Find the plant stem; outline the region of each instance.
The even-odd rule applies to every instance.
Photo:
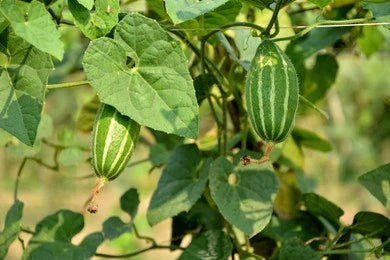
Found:
[[[278,0],[278,1],[273,12],[271,19],[266,28],[262,34],[262,35],[269,36],[270,31],[275,23],[277,19],[278,14],[283,3],[283,0]]]
[[[152,245],[152,246],[131,253],[120,255],[114,255],[102,253],[95,253],[95,256],[109,258],[130,258],[138,255],[151,250],[160,249],[164,249],[177,250],[177,249],[181,250],[185,250],[186,249],[178,246],[171,245],[173,246],[156,245]]]
[[[50,84],[46,85],[46,88],[49,89],[65,88],[79,86],[86,85],[90,84],[90,82],[85,80],[84,81],[70,82],[55,84]]]
[[[15,179],[14,192],[14,200],[16,203],[17,199],[19,186],[20,179],[24,168],[27,161],[27,157],[24,157],[22,162],[20,166],[19,167],[17,174],[16,181]]]
[[[131,163],[127,165],[127,168],[136,166],[136,165],[144,163],[148,161],[149,159],[150,158],[146,158],[142,159],[132,162]]]
[[[273,39],[274,42],[281,41],[289,40],[293,40],[303,36],[304,35],[308,33],[316,27],[320,25],[334,25],[341,24],[339,25],[348,24],[361,23],[366,22],[372,20],[372,18],[356,18],[358,19],[344,20],[325,20],[319,21],[316,23],[312,25],[311,25],[303,30],[292,36]]]
[[[151,243],[153,247],[157,245],[157,243],[154,238],[145,236],[139,234],[138,230],[135,225],[134,223],[132,226],[135,236],[139,239],[144,240],[145,240]]]
[[[226,94],[223,94],[223,99],[222,118],[222,145],[221,154],[224,156],[226,156],[227,152],[227,110],[228,112],[227,103],[227,99]]]

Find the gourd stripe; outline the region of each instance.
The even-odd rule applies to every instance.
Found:
[[[121,157],[123,159],[118,162],[118,163],[111,173],[108,177],[109,179],[113,179],[115,178],[122,172],[130,158],[134,149],[135,143],[136,142],[140,127],[136,122],[130,119],[129,120],[129,126],[128,124],[126,139],[127,139],[126,146],[126,155]],[[129,129],[133,131],[129,133]]]
[[[118,162],[121,158],[121,156],[123,160],[123,153],[126,146],[127,140],[128,142],[129,135],[128,133],[130,125],[131,125],[131,123],[130,119],[126,127],[123,131],[127,132],[126,133],[125,136],[121,141],[119,148],[119,151],[112,151],[116,153],[116,156],[112,163],[110,168],[108,171],[109,173],[113,172],[113,171],[116,166]]]
[[[287,113],[286,124],[291,126],[285,130],[285,135],[286,135],[291,131],[298,106],[299,93],[298,82],[298,81],[295,70],[292,66],[289,72],[290,78],[297,87],[295,88],[290,88],[291,94],[290,92],[289,104],[289,108],[290,108]]]
[[[258,82],[259,82],[259,85],[257,89],[258,95],[255,96],[259,98],[259,102],[256,102],[259,104],[259,108],[258,110],[260,114],[259,113],[259,117],[254,117],[256,118],[260,118],[260,122],[262,126],[263,127],[257,128],[260,129],[263,131],[263,135],[261,137],[266,140],[268,140],[268,136],[267,131],[265,125],[264,111],[263,96],[263,76],[264,68],[263,61],[262,59],[261,63]]]
[[[115,110],[115,111],[111,118],[106,138],[103,139],[105,143],[104,144],[104,149],[102,159],[102,171],[105,171],[105,167],[104,169],[105,164],[108,154],[110,146],[112,142],[112,133],[114,129],[116,121],[116,114],[118,113],[116,109]]]
[[[104,135],[104,133],[100,133],[99,129],[103,129],[99,126],[104,123],[105,123],[102,118],[102,116],[105,111],[107,107],[105,104],[101,104],[101,105],[97,114],[96,118],[96,122],[94,127],[93,144],[94,145],[93,150],[93,158],[95,169],[95,170],[99,176],[102,171],[102,168],[99,167],[102,166],[98,163],[102,161],[102,153],[98,151],[100,147],[100,145],[99,140],[103,139],[99,137],[99,133]]]
[[[252,116],[250,116],[250,122],[251,122],[254,129],[259,136],[264,136],[264,134],[260,125],[261,123],[259,97],[257,94],[256,87],[259,83],[261,86],[261,82],[259,78],[259,74],[257,70],[249,76],[250,80],[248,86],[249,90],[248,88],[249,103],[252,106],[249,106],[250,114],[252,114]],[[258,58],[257,57],[254,61],[254,62],[258,62]],[[260,121],[256,120],[253,120],[256,118],[260,118]],[[255,82],[255,84],[252,83]]]
[[[124,169],[130,158],[133,152],[135,144],[135,139],[137,138],[130,138],[129,141],[130,143],[126,145],[129,145],[126,156],[123,156],[121,161],[117,168],[110,174],[110,178],[113,179],[117,177]]]
[[[288,60],[286,61],[284,56],[280,49],[277,46],[276,49],[278,53],[279,53],[280,57],[283,62],[283,69],[285,77],[285,85],[286,83],[284,99],[283,104],[283,117],[281,121],[281,125],[279,133],[275,138],[278,139],[281,137],[281,133],[282,134],[286,124],[288,109],[289,95],[290,83],[290,79],[288,73],[288,68],[287,66],[289,65]]]
[[[99,119],[102,112],[102,107],[100,107],[96,116],[97,120],[94,126],[93,137],[93,148],[92,146],[93,156],[92,155],[93,160],[94,168],[97,169],[97,161],[96,144],[96,137],[98,133],[98,126],[99,124],[98,117]]]
[[[270,101],[271,119],[271,139],[273,140],[275,137],[275,97],[275,64],[271,64],[271,84],[270,97],[271,101]]]

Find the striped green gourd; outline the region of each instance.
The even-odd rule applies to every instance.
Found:
[[[121,114],[113,107],[106,104],[101,104],[96,117],[94,125],[92,147],[93,154],[92,159],[93,165],[96,175],[105,181],[109,181],[117,178],[126,166],[131,156],[138,138],[140,127],[140,125],[128,117]]]
[[[286,139],[292,128],[298,105],[299,97],[299,88],[297,76],[295,69],[293,65],[287,56],[275,43],[270,40],[264,40],[259,46],[249,68],[247,75],[245,92],[247,109],[252,127],[255,131],[264,141],[276,143],[281,142]]]

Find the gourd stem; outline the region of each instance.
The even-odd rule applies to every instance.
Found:
[[[274,145],[273,143],[269,143],[266,148],[266,150],[263,156],[259,159],[254,159],[247,155],[243,156],[242,159],[242,163],[243,165],[247,165],[251,163],[261,164],[269,161],[270,157],[270,154],[274,147]]]
[[[98,182],[97,182],[92,191],[92,194],[85,204],[87,207],[87,211],[91,213],[96,213],[98,209],[98,205],[95,202],[100,191],[105,184],[106,180],[105,178],[99,178]]]

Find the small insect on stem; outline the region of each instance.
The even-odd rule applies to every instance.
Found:
[[[107,5],[106,9],[106,13],[109,14],[111,13],[112,9],[110,5]]]
[[[269,161],[270,154],[274,147],[274,145],[273,143],[269,143],[266,148],[266,150],[263,156],[259,159],[254,159],[252,158],[248,155],[244,155],[241,159],[244,166],[248,165],[251,163],[261,164]]]

